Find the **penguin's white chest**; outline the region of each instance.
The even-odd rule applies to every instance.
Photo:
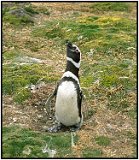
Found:
[[[71,126],[76,124],[80,122],[79,112],[78,109],[77,98],[77,94],[75,86],[73,82],[71,81],[64,81],[58,88],[57,94],[55,107],[56,109],[56,114],[55,112],[57,120],[66,126]]]

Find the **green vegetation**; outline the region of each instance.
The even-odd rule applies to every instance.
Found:
[[[19,91],[18,89],[14,95],[14,101],[20,104],[22,104],[25,100],[30,98],[31,96],[31,94],[29,90],[25,88],[21,89],[21,87]]]
[[[32,17],[32,13],[35,14],[36,12],[30,7],[29,6],[27,7],[24,5],[22,5],[22,7],[19,5],[15,3],[15,5],[12,4],[12,3],[8,5],[8,3],[4,5],[3,6],[3,11],[2,9],[3,17],[3,21],[9,22],[11,24],[15,26],[22,26],[30,24],[34,24],[33,18]]]
[[[90,150],[90,148],[88,148],[84,150],[83,153],[83,157],[88,158],[93,158],[97,157],[97,158],[102,156],[102,151],[98,149],[96,149],[92,150],[94,149]]]
[[[28,15],[19,16],[13,15],[10,13],[5,13],[4,18],[3,16],[3,20],[9,22],[9,23],[14,25],[17,26],[23,25],[32,24],[34,23],[33,19]]]
[[[40,14],[41,13],[46,15],[50,15],[50,13],[47,8],[41,7],[36,7],[30,4],[24,7],[24,8],[28,13],[33,14]]]
[[[29,25],[33,25],[34,23],[34,16],[37,14],[42,13],[46,15],[50,15],[50,13],[47,8],[39,8],[39,9],[35,7],[34,7],[29,3],[28,5],[28,3],[21,5],[20,5],[17,3],[16,3],[13,5],[12,3],[8,5],[8,3],[4,5],[3,4],[3,8],[2,12],[3,16],[3,21],[9,22],[11,24],[18,27],[21,26]]]
[[[47,83],[51,83],[57,81],[59,77],[60,76],[57,76],[53,77],[53,74],[52,69],[53,68],[38,64],[28,64],[24,65],[8,65],[4,66],[3,71],[3,93],[6,94],[14,94],[15,98],[14,98],[16,102],[22,102],[30,97],[29,95],[30,95],[29,91],[28,91],[24,88],[28,85],[34,84],[35,85],[39,79],[43,78],[43,81]],[[6,75],[4,74],[5,72],[6,74]],[[48,75],[49,73],[49,77]]]
[[[14,50],[9,52],[9,51],[4,53],[3,56],[3,62],[9,61],[10,63],[4,65],[3,68],[3,94],[12,94],[15,101],[16,102],[21,103],[30,97],[31,94],[30,91],[25,88],[28,85],[34,84],[35,85],[39,79],[43,78],[43,81],[47,83],[51,83],[57,81],[59,77],[59,75],[58,75],[54,77],[53,75],[53,71],[52,67],[46,65],[42,65],[35,63],[29,63],[29,60],[27,63],[26,60],[27,58],[22,55],[24,54],[20,54],[19,51]],[[21,64],[22,62],[23,64],[23,65]]]
[[[39,14],[39,12],[35,10],[32,6],[33,5],[29,5],[24,7],[25,11],[26,11],[30,14]]]
[[[4,127],[3,130],[3,136],[4,134],[3,143],[3,157],[8,158],[12,157],[15,158],[33,158],[37,157],[44,158],[48,158],[48,153],[43,153],[42,149],[44,149],[46,145],[47,144],[50,149],[56,150],[56,157],[61,157],[70,152],[70,134],[66,133],[64,135],[62,134],[52,134],[35,132],[28,129],[24,129],[17,126],[13,126],[9,127]],[[26,150],[26,153],[25,151],[27,148],[30,150],[29,154]],[[62,152],[60,151],[63,150]]]
[[[100,17],[86,17],[88,18],[81,17],[74,21],[71,18],[70,22],[69,20],[59,21],[61,20],[55,21],[46,21],[48,22],[44,24],[44,27],[35,28],[32,34],[36,37],[41,37],[58,40],[61,39],[63,43],[66,39],[70,39],[74,42],[77,42],[80,37],[82,37],[83,41],[83,42],[82,47],[83,51],[88,51],[92,48],[94,48],[99,52],[103,50],[104,54],[110,51],[112,52],[116,52],[120,50],[122,52],[126,53],[124,49],[129,47],[127,46],[135,47],[135,37],[132,32],[135,30],[136,26],[136,22],[134,21],[131,23],[130,19],[124,18],[106,16],[102,16]],[[82,42],[79,41],[78,43],[82,43]]]
[[[111,11],[116,11],[127,12],[131,11],[130,3],[126,3],[120,2],[116,3],[118,2],[102,2],[100,3],[96,3],[91,6],[92,10],[92,12],[101,12],[102,10],[102,12],[106,11],[110,12]]]
[[[110,141],[111,142],[109,138],[104,136],[100,136],[96,138],[95,139],[97,144],[101,145],[102,146],[106,146],[110,145]]]

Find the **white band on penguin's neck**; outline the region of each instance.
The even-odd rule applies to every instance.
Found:
[[[81,67],[80,66],[80,60],[78,63],[73,60],[72,58],[68,57],[67,56],[67,61],[69,61],[77,68]]]
[[[71,72],[70,71],[66,71],[63,75],[62,78],[65,77],[70,77],[77,81],[78,85],[79,84],[79,80],[78,77]]]

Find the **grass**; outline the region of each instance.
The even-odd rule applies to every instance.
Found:
[[[50,15],[50,11],[45,7],[41,6],[40,7],[34,6],[33,5],[29,3],[29,5],[26,5],[24,8],[26,11],[32,15],[37,14],[41,14],[39,13],[46,15]]]
[[[22,89],[19,90],[18,89],[14,95],[14,98],[13,98],[15,102],[21,104],[27,99],[31,98],[31,94],[29,90],[25,88]]]
[[[25,25],[29,24],[33,24],[34,23],[32,18],[30,16],[26,15],[20,17],[20,18],[14,15],[12,15],[8,13],[7,12],[4,16],[3,20],[6,21],[15,26]]]
[[[4,21],[9,22],[11,24],[18,27],[24,25],[22,26],[27,25],[31,25],[29,24],[33,25],[34,24],[33,17],[32,19],[33,14],[37,14],[38,13],[34,10],[33,9],[30,4],[29,6],[23,5],[21,6],[15,3],[15,5],[10,7],[10,3],[9,6],[3,5],[3,11],[2,9],[3,18],[2,16],[3,20]]]
[[[92,150],[94,149],[90,150],[90,148],[87,149],[86,148],[83,152],[83,156],[86,158],[97,158],[102,156],[102,151],[98,149],[96,149]]]
[[[33,158],[37,157],[44,158],[48,158],[48,154],[47,152],[45,153],[42,152],[42,149],[44,149],[46,144],[47,144],[49,148],[57,151],[56,157],[60,157],[65,155],[66,154],[71,152],[70,149],[70,134],[66,133],[64,135],[62,134],[54,134],[44,133],[34,132],[28,129],[21,128],[17,126],[13,126],[9,127],[4,127],[3,130],[3,135],[5,135],[3,139],[3,157],[8,158],[12,157],[15,158]],[[23,151],[30,147],[31,151],[30,154]],[[63,150],[63,152],[58,152],[62,150]],[[60,142],[62,141],[63,143]]]
[[[136,21],[135,8],[136,4],[133,2],[103,2],[81,3],[27,3],[22,6],[27,13],[27,17],[19,17],[9,14],[9,11],[22,7],[18,3],[3,9],[3,51],[2,56],[3,62],[2,71],[3,75],[2,80],[2,92],[4,97],[8,98],[4,99],[4,103],[3,148],[3,158],[48,158],[48,153],[41,153],[47,142],[50,149],[56,149],[57,153],[54,157],[70,157],[97,158],[110,157],[115,158],[120,157],[136,157],[136,110],[136,89],[137,79],[136,48]],[[86,99],[84,99],[83,110],[86,106],[88,112],[84,122],[84,126],[76,133],[78,137],[75,137],[76,144],[72,149],[70,145],[70,134],[67,132],[53,134],[42,132],[41,126],[47,126],[47,115],[42,104],[36,109],[36,103],[42,102],[50,93],[62,75],[65,67],[65,40],[68,39],[78,45],[82,53],[82,59],[80,71],[80,84]],[[51,86],[41,90],[34,94],[25,87],[36,83],[42,78],[46,85]],[[29,129],[22,128],[19,121],[14,122],[13,119],[19,117],[22,121],[22,115],[19,116],[18,110],[26,115],[30,115],[28,120],[24,119],[24,123],[29,125]],[[27,61],[27,58],[35,58],[44,61],[40,63]],[[38,114],[45,116],[40,120],[37,119]],[[12,114],[8,114],[11,110],[10,106],[15,106],[14,110],[12,110]],[[13,104],[9,99],[12,98]],[[44,93],[47,96],[44,98]],[[10,126],[11,123],[15,125]]]
[[[6,94],[13,94],[15,102],[21,103],[22,102],[29,98],[31,93],[26,89],[24,88],[28,85],[34,84],[35,85],[39,79],[43,78],[43,81],[47,83],[51,83],[57,81],[59,77],[60,76],[53,77],[52,69],[53,68],[42,65],[42,66],[38,64],[29,64],[21,66],[11,65],[13,66],[6,65],[3,70],[4,71],[2,72],[7,74],[3,76],[3,93]],[[49,72],[51,72],[51,76],[50,76]],[[49,74],[49,77],[48,75]]]
[[[111,12],[116,11],[127,12],[131,11],[131,8],[130,3],[117,2],[119,3],[114,2],[110,3],[112,2],[104,2],[100,3],[96,3],[91,6],[92,12],[100,12],[109,11],[107,12],[113,11]]]
[[[53,77],[52,67],[44,65],[29,63],[25,63],[25,65],[20,65],[21,62],[18,60],[22,58],[24,61],[24,56],[17,51],[18,50],[14,50],[9,52],[9,51],[4,53],[3,56],[3,62],[9,61],[12,63],[8,64],[5,64],[3,67],[3,92],[5,95],[10,94],[12,94],[15,101],[16,102],[21,103],[23,102],[30,97],[31,94],[30,91],[25,88],[28,85],[34,84],[35,85],[39,79],[43,78],[44,82],[49,83],[50,83],[54,82],[58,80],[59,76],[57,76]],[[49,73],[51,73],[51,77],[50,75]],[[19,63],[18,65],[16,64]]]
[[[39,12],[35,10],[32,6],[33,5],[29,5],[24,7],[25,11],[26,11],[32,15],[33,14],[39,14]]]
[[[96,138],[95,139],[97,144],[101,146],[106,146],[110,145],[110,141],[111,142],[109,138],[104,136],[100,136]]]
[[[95,47],[98,53],[99,52],[103,50],[104,53],[107,53],[110,49],[112,53],[113,52],[116,52],[120,50],[122,52],[126,53],[125,47],[126,48],[130,47],[128,46],[135,47],[135,38],[132,32],[134,31],[136,27],[136,23],[134,22],[131,24],[130,20],[126,18],[113,17],[107,16],[102,16],[100,17],[86,17],[88,18],[81,17],[74,21],[71,19],[70,21],[66,20],[62,21],[58,20],[59,21],[48,21],[47,24],[44,24],[44,27],[35,28],[32,34],[36,37],[46,37],[50,39],[54,39],[59,41],[59,37],[63,42],[67,39],[71,39],[73,42],[78,41],[78,38],[81,37],[83,42],[82,46],[83,51],[89,51],[90,49]],[[88,50],[84,50],[85,47]],[[78,43],[82,43],[82,42],[79,41]]]

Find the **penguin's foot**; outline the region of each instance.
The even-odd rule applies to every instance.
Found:
[[[80,129],[80,125],[73,125],[75,126],[71,126],[70,129],[71,132],[75,132]]]
[[[55,125],[47,129],[48,132],[54,132],[55,133],[59,131],[60,129],[61,131],[62,125],[60,124],[56,125]]]
[[[57,123],[51,127],[46,130],[49,132],[59,132],[57,131],[61,130],[65,129],[65,126],[61,123],[59,122]]]
[[[69,131],[74,132],[80,129],[81,127],[81,123],[79,122],[78,124],[71,126],[66,126],[61,123],[57,123],[51,127],[47,129],[47,131],[53,133],[51,132],[55,133],[61,130],[64,131],[71,130]]]

